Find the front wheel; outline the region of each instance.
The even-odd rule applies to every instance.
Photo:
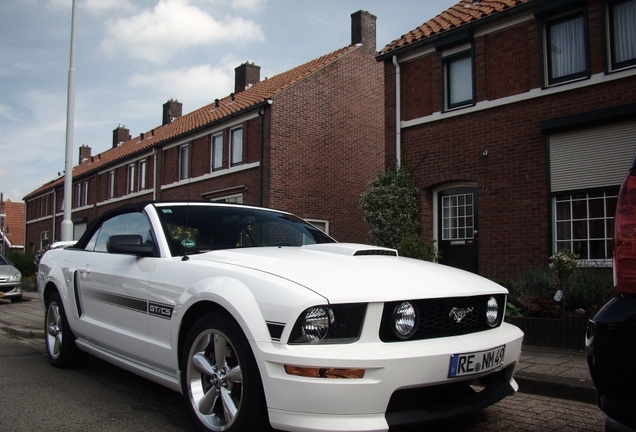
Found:
[[[181,379],[182,391],[190,414],[200,431],[260,431],[270,429],[266,408],[262,384],[257,366],[248,342],[238,325],[228,316],[214,313],[210,313],[201,317],[189,332],[182,356]]]
[[[45,338],[48,357],[51,364],[56,367],[63,368],[80,366],[87,359],[88,355],[77,348],[75,341],[75,337],[68,323],[62,302],[58,293],[56,292],[48,297],[46,301],[45,326]]]

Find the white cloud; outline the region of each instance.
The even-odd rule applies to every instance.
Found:
[[[227,17],[221,22],[201,9],[193,5],[187,0],[160,0],[153,10],[148,9],[128,18],[121,18],[108,23],[108,37],[101,42],[102,50],[111,56],[122,51],[135,58],[159,64],[167,62],[174,55],[189,48],[220,43],[234,43],[241,44],[264,41],[264,35],[259,26],[252,21],[237,17]]]
[[[174,98],[180,101],[191,111],[209,103],[213,100],[228,95],[232,90],[234,75],[233,69],[239,62],[226,57],[219,66],[213,66],[209,64],[186,68],[158,71],[150,74],[136,73],[129,78],[128,85],[132,87],[144,87],[152,90],[155,94],[164,95],[164,99]]]

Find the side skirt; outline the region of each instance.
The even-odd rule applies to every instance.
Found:
[[[77,339],[75,342],[80,349],[89,353],[105,361],[121,368],[135,374],[175,391],[181,394],[181,387],[177,376],[170,375],[156,370],[142,364],[131,361],[116,354],[98,347],[82,339]]]

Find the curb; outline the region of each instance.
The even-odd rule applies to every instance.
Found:
[[[18,328],[9,326],[4,326],[0,326],[0,330],[4,331],[11,334],[25,338],[33,338],[44,339],[44,330],[38,330],[22,328]]]

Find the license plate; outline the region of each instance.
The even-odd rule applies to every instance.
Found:
[[[457,377],[480,373],[494,369],[500,366],[504,363],[505,345],[493,349],[477,352],[451,355],[449,371],[449,377]]]

